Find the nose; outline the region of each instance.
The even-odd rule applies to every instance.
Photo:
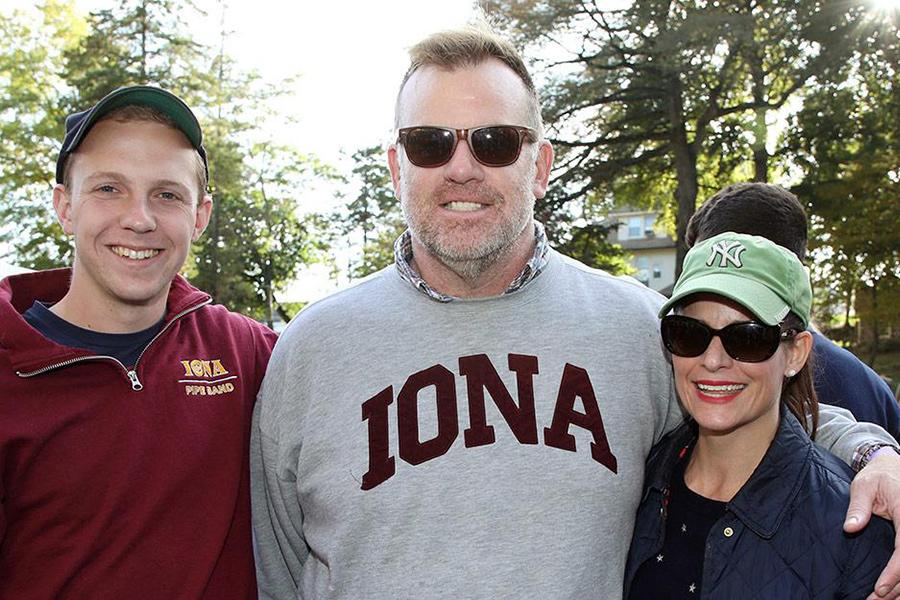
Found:
[[[143,233],[152,231],[156,229],[157,225],[156,219],[150,199],[144,197],[134,196],[126,199],[126,205],[122,212],[120,219],[120,223],[122,227],[139,233]]]
[[[484,166],[476,160],[472,152],[467,139],[460,139],[457,144],[454,153],[451,157],[450,161],[444,166],[446,179],[455,183],[466,183],[474,180],[479,181],[484,178]]]
[[[703,355],[703,364],[706,369],[710,371],[715,371],[722,368],[730,366],[733,359],[726,352],[719,336],[714,336]]]

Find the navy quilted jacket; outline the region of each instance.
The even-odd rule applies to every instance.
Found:
[[[782,410],[781,424],[775,438],[759,466],[727,507],[726,513],[712,528],[707,539],[701,590],[703,599],[783,600],[864,599],[870,593],[893,548],[893,529],[886,521],[875,517],[861,534],[852,537],[843,533],[842,526],[849,500],[849,483],[853,472],[835,457],[815,446],[792,414]],[[656,554],[662,545],[665,529],[663,495],[680,451],[692,442],[696,434],[691,424],[685,424],[659,443],[653,450],[648,461],[643,499],[640,505],[626,570],[625,584],[626,596],[638,567]]]

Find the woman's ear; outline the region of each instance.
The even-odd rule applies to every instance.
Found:
[[[800,331],[794,338],[791,343],[785,345],[787,352],[787,362],[785,366],[785,377],[791,377],[801,370],[806,363],[813,348],[813,339],[811,334],[807,331]]]

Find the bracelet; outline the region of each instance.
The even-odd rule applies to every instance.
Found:
[[[900,455],[900,448],[887,443],[873,443],[867,447],[860,455],[857,462],[859,466],[858,471],[863,469],[872,459],[877,453],[883,449],[890,449]]]

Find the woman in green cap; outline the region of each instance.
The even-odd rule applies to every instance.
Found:
[[[684,269],[671,298],[660,310],[662,339],[672,358],[677,391],[690,420],[656,446],[648,460],[644,490],[626,570],[625,591],[626,598],[672,598],[783,599],[866,598],[893,549],[893,533],[887,521],[879,520],[854,537],[843,533],[842,525],[849,501],[850,468],[812,443],[817,423],[817,404],[810,373],[811,336],[806,330],[810,317],[811,291],[808,273],[793,253],[761,237],[726,232],[696,245],[685,257]]]

